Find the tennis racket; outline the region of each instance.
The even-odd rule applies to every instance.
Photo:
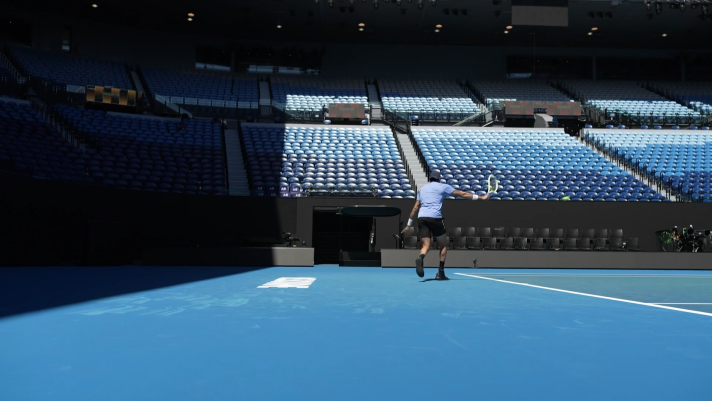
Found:
[[[488,186],[488,194],[497,193],[498,187],[498,182],[497,178],[493,175],[490,175],[487,180]]]

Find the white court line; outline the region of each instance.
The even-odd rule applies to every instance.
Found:
[[[603,299],[627,303],[647,306],[678,311],[708,316],[712,316],[712,313],[703,312],[678,308],[661,305],[657,304],[647,303],[623,299],[603,296],[566,290],[529,284],[491,278],[480,276],[461,273],[453,273],[455,274],[487,280],[536,288],[572,294]]]
[[[712,305],[712,303],[652,303],[650,304],[657,305]]]

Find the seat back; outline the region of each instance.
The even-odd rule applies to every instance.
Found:
[[[489,227],[480,227],[479,230],[478,236],[483,239],[486,238],[490,238],[492,237],[491,230]]]
[[[515,228],[509,228],[508,232],[508,236],[513,238],[517,238],[521,237],[521,228],[517,228],[519,227]]]
[[[529,238],[525,237],[521,237],[516,239],[515,245],[515,249],[521,250],[525,250],[529,249]]]
[[[546,249],[546,245],[543,238],[535,238],[531,243],[530,249],[533,250],[544,250]]]
[[[452,227],[447,230],[448,231],[448,235],[452,238],[455,238],[462,237],[462,228],[460,227]]]
[[[467,249],[476,250],[482,249],[481,245],[481,241],[480,237],[466,237],[466,245]]]
[[[609,242],[609,249],[612,250],[623,250],[623,242],[622,238],[611,238]]]
[[[579,238],[579,230],[577,229],[568,229],[567,231],[566,238]]]
[[[537,230],[537,238],[549,238],[550,236],[550,230],[547,228],[541,228]]]
[[[466,238],[461,236],[457,237],[453,237],[453,249],[465,249],[467,248],[466,243]]]
[[[513,249],[514,247],[514,239],[511,237],[507,237],[502,240],[500,245],[500,249],[504,250],[507,249]]]
[[[597,238],[594,240],[595,246],[595,250],[606,250],[607,248],[607,242],[606,238]]]
[[[623,230],[621,229],[613,229],[611,233],[611,238],[623,238]]]
[[[607,229],[597,229],[595,234],[595,238],[598,239],[608,239],[609,235],[609,230]]]
[[[562,248],[562,242],[561,238],[557,237],[555,238],[551,238],[547,241],[547,245],[549,249],[551,249],[558,250]]]
[[[489,238],[484,239],[484,249],[490,250],[494,250],[497,249],[497,239],[493,237]]]
[[[583,238],[587,238],[591,239],[595,237],[595,233],[594,235],[595,230],[592,228],[585,228],[587,229],[583,229],[582,232],[581,237]]]
[[[578,250],[578,238],[566,238],[564,242],[564,249],[567,250]]]
[[[474,227],[464,227],[462,231],[462,236],[467,237],[473,237],[477,236],[476,228]]]
[[[529,238],[533,238],[534,236],[534,229],[532,228],[522,228],[521,231],[521,237]]]
[[[406,249],[417,249],[417,237],[413,236],[409,236],[404,238],[403,243],[403,248]]]
[[[550,236],[553,238],[564,238],[564,229],[562,228],[551,228],[550,231]]]
[[[496,238],[504,238],[506,233],[506,228],[504,227],[495,227],[493,230],[493,237]]]

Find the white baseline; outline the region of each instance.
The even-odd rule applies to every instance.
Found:
[[[712,313],[703,312],[678,308],[661,305],[617,298],[603,296],[579,292],[571,291],[548,287],[510,281],[462,273],[454,273],[459,275],[499,282],[517,285],[548,290],[584,296],[609,300],[646,306],[688,313],[708,316],[712,316]]]
[[[256,288],[308,288],[317,278],[305,277],[283,277],[278,279],[277,279],[259,286]]]

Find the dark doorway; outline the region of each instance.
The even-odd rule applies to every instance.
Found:
[[[313,216],[313,243],[315,264],[339,264],[339,250],[358,252],[368,252],[369,248],[369,237],[372,225],[372,217],[355,217],[338,214],[336,208],[324,209],[315,209]]]

